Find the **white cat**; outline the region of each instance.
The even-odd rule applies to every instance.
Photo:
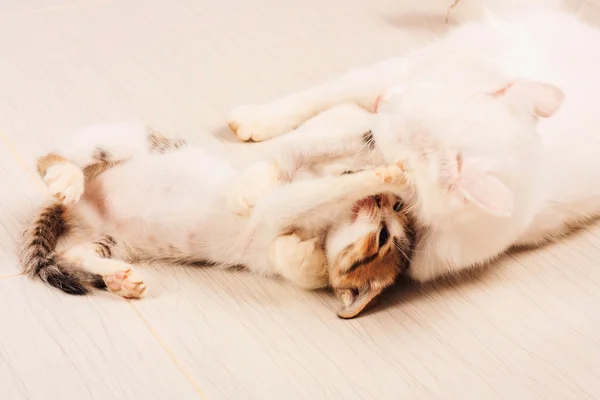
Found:
[[[223,267],[242,265],[254,272],[268,276],[278,275],[302,287],[312,289],[331,285],[345,304],[339,316],[348,318],[356,315],[407,267],[415,239],[412,223],[402,202],[394,195],[382,193],[389,187],[402,187],[404,172],[396,166],[369,168],[372,162],[381,163],[376,153],[363,138],[372,122],[372,115],[350,104],[336,108],[314,119],[315,127],[332,126],[332,138],[341,135],[348,139],[319,148],[310,137],[311,123],[295,137],[286,138],[274,159],[258,163],[239,173],[222,158],[178,140],[170,140],[137,124],[98,125],[69,136],[58,149],[38,159],[38,171],[58,201],[44,207],[28,230],[21,259],[26,272],[70,294],[86,294],[90,288],[105,289],[128,298],[140,298],[146,294],[147,286],[133,263],[138,260],[161,260],[196,263],[201,262]],[[343,155],[350,152],[353,157],[335,157],[336,151]]]
[[[488,13],[486,19],[463,24],[440,39],[398,58],[353,71],[307,90],[291,94],[268,104],[243,106],[230,112],[230,125],[241,140],[266,140],[301,125],[306,119],[341,103],[352,102],[377,113],[372,134],[387,163],[402,162],[412,173],[413,192],[404,199],[414,205],[415,216],[429,229],[418,243],[408,274],[417,281],[424,281],[483,264],[514,246],[539,244],[567,233],[572,228],[598,215],[600,211],[600,136],[597,131],[600,124],[600,32],[561,10],[537,2],[527,5],[527,1],[517,3],[514,14],[504,8],[498,17]],[[457,5],[473,12],[473,2],[463,0]],[[493,11],[507,2],[483,2]]]

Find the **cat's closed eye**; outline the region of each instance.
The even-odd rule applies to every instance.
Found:
[[[379,248],[380,248],[386,244],[390,236],[388,229],[387,230],[386,226],[383,226],[380,231],[379,233],[378,244]]]

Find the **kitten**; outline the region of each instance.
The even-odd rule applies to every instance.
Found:
[[[403,199],[414,208],[414,214],[428,231],[417,244],[408,274],[417,281],[425,281],[484,264],[514,246],[537,245],[564,235],[572,228],[598,215],[600,211],[600,171],[597,154],[600,144],[596,130],[600,120],[596,107],[600,102],[600,31],[559,10],[532,6],[513,14],[508,11],[500,17],[489,14],[485,20],[466,23],[456,28],[444,37],[404,56],[350,72],[316,87],[286,96],[269,104],[242,106],[230,112],[230,125],[241,140],[266,140],[301,125],[308,118],[339,104],[351,102],[376,113],[372,133],[385,162],[401,162],[410,170],[413,191]],[[468,0],[461,0],[458,5],[465,6]],[[496,2],[486,2],[493,9]]]
[[[380,194],[392,185],[401,186],[404,179],[402,170],[395,166],[359,171],[346,169],[339,177],[325,173],[307,180],[308,169],[279,166],[271,161],[258,163],[239,173],[223,160],[200,148],[165,138],[136,124],[96,125],[68,138],[58,150],[38,159],[38,170],[56,201],[42,209],[27,233],[21,261],[26,272],[69,294],[86,294],[90,288],[104,289],[128,298],[142,298],[148,291],[143,279],[132,263],[141,260],[162,260],[193,263],[202,262],[221,267],[243,265],[255,273],[280,276],[301,287],[312,289],[331,285],[345,304],[339,315],[347,318],[355,316],[363,309],[406,268],[415,238],[409,217],[399,198],[390,194]],[[303,148],[303,141],[296,142],[283,141],[293,154],[280,156],[280,160],[293,159]],[[344,168],[365,167],[365,162],[350,158]],[[262,198],[247,196],[258,183]],[[335,111],[318,119],[325,122]],[[318,159],[324,156],[313,151],[312,156]]]

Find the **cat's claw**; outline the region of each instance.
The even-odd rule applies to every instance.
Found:
[[[82,169],[75,165],[67,162],[63,162],[52,166],[48,169],[44,177],[44,180],[52,196],[56,198],[64,204],[69,204],[76,203],[80,198],[84,191],[84,175]]]
[[[244,105],[233,109],[229,114],[228,119],[228,125],[240,140],[258,142],[267,140],[290,131],[295,128],[294,121],[289,119],[288,114],[284,109],[280,109],[269,105]]]
[[[227,204],[230,210],[237,214],[244,216],[249,216],[259,199],[270,192],[274,188],[280,185],[281,181],[279,169],[275,164],[262,162],[249,167],[240,174],[233,183],[227,197]]]
[[[144,297],[147,293],[148,290],[141,277],[134,271],[130,268],[116,272],[114,274],[103,276],[104,281],[109,291],[128,299],[138,299]]]

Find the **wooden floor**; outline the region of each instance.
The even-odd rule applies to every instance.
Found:
[[[349,68],[397,54],[444,31],[443,13],[450,0],[251,0],[1,0],[0,13],[0,400],[165,399],[594,399],[600,398],[600,226],[593,226],[559,244],[534,252],[513,255],[469,280],[420,289],[405,284],[386,296],[374,311],[352,322],[335,318],[336,302],[326,293],[306,293],[276,281],[258,278],[241,272],[167,266],[146,268],[153,295],[142,301],[129,301],[103,294],[80,298],[67,296],[20,275],[14,250],[25,220],[48,194],[32,169],[36,155],[48,150],[58,138],[87,124],[139,118],[164,131],[188,137],[242,164],[268,150],[268,146],[235,144],[223,122],[227,109],[242,103],[266,100],[317,82]],[[578,6],[585,19],[600,22],[599,6],[581,1]]]

